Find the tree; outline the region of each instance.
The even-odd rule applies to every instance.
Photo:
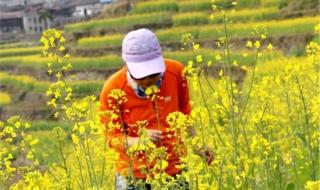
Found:
[[[53,19],[53,15],[47,10],[42,10],[38,12],[38,13],[40,17],[40,21],[41,21],[43,20],[45,24],[45,28],[43,29],[47,29],[48,27],[48,22],[47,24],[48,18],[51,22]]]

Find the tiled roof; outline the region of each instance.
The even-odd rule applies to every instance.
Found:
[[[9,19],[22,18],[25,14],[25,12],[23,11],[15,11],[13,12],[1,12],[0,15],[0,19]]]

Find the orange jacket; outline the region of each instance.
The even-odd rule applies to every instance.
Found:
[[[166,123],[166,118],[169,113],[179,111],[185,114],[189,114],[191,110],[187,80],[182,76],[183,64],[173,60],[165,59],[166,70],[163,76],[162,83],[159,94],[163,98],[156,100],[158,107],[161,128],[164,138],[161,143],[161,145],[167,149],[168,157],[167,156],[168,166],[165,170],[169,175],[173,175],[181,171],[177,167],[179,164],[179,157],[176,148],[177,144],[184,144],[176,137],[170,136],[166,129],[169,127]],[[121,113],[127,131],[128,136],[134,137],[138,137],[138,129],[133,125],[138,121],[148,120],[147,129],[159,129],[157,122],[157,114],[154,108],[154,104],[151,100],[139,98],[128,84],[126,74],[127,70],[125,66],[123,68],[111,76],[106,82],[100,96],[100,109],[104,111],[110,109],[108,102],[108,94],[113,89],[122,89],[126,94],[128,101],[121,105],[121,110],[128,110]],[[115,149],[119,154],[119,158],[116,163],[116,168],[117,172],[127,175],[125,172],[128,170],[129,166],[128,157],[125,152],[125,135],[121,129],[114,129],[112,130],[107,130],[106,135],[109,146]],[[138,170],[139,168],[146,165],[146,159],[144,155],[139,155],[139,158],[134,158],[132,162],[134,174],[136,178],[145,178],[146,176]],[[101,121],[104,125],[109,121],[106,117],[102,117]],[[156,146],[159,147],[160,143],[156,143]]]

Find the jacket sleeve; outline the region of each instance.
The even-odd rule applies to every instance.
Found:
[[[111,105],[112,101],[108,96],[112,89],[113,89],[113,85],[109,82],[107,81],[104,86],[102,91],[100,95],[100,112],[101,110],[100,120],[103,127],[105,136],[106,136],[106,140],[110,147],[116,150],[117,151],[125,151],[125,136],[124,132],[119,115],[118,116],[120,110],[115,110],[113,106]]]

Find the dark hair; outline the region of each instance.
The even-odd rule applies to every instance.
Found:
[[[142,78],[135,78],[130,74],[132,73],[129,73],[132,79],[137,80],[143,80],[150,77],[151,79],[151,77],[155,77],[161,74],[162,73],[158,73],[152,74]]]

